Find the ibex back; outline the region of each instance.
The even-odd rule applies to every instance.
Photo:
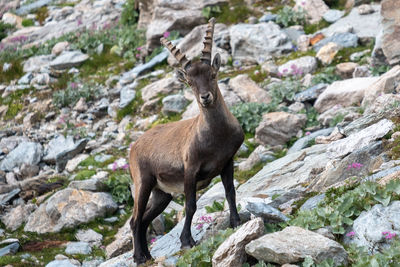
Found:
[[[185,207],[186,217],[183,230],[180,238],[182,247],[191,247],[195,245],[190,228],[193,216],[196,210],[196,191],[207,186],[215,176],[221,175],[230,211],[230,224],[232,228],[239,225],[240,221],[236,207],[235,192],[233,181],[233,158],[244,139],[244,134],[236,118],[231,114],[224,101],[217,83],[217,75],[220,65],[220,57],[218,53],[211,61],[211,52],[215,20],[211,19],[207,28],[201,59],[197,62],[191,62],[173,45],[165,39],[161,38],[161,43],[169,49],[179,62],[182,67],[178,72],[179,79],[189,85],[193,91],[200,109],[200,114],[194,118],[186,120],[156,126],[148,131],[133,144],[130,154],[130,168],[135,188],[135,197],[134,212],[131,224],[134,241],[134,260],[138,263],[143,263],[151,258],[146,241],[146,232],[150,222],[165,209],[172,199],[171,192],[185,193]]]

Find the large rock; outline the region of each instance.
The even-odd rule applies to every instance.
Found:
[[[92,245],[100,246],[103,239],[103,236],[100,234],[91,229],[84,230],[82,229],[75,234],[76,239],[79,241],[86,242]]]
[[[378,97],[382,94],[399,93],[400,89],[398,85],[400,82],[400,66],[395,66],[389,71],[384,74],[376,81],[367,88],[362,104],[363,107],[367,107],[373,104],[377,97]]]
[[[317,59],[311,56],[305,56],[300,58],[288,61],[288,62],[278,67],[279,72],[284,76],[293,75],[304,75],[309,73],[313,73],[317,68]]]
[[[56,70],[61,70],[68,69],[70,68],[79,66],[89,58],[89,56],[79,51],[63,51],[60,55],[50,62],[50,67]]]
[[[179,90],[183,88],[183,87],[182,83],[178,81],[175,77],[167,77],[162,79],[148,85],[142,89],[142,99],[146,102],[155,98],[159,95],[161,94],[166,95]]]
[[[321,31],[324,35],[329,37],[337,33],[343,32],[343,29],[350,27],[352,31],[358,38],[365,39],[374,39],[378,35],[381,16],[379,14],[380,8],[380,4],[375,4],[371,6],[376,11],[370,14],[364,15],[360,15],[357,8],[352,9],[348,15],[340,19],[326,28]]]
[[[250,155],[245,161],[241,162],[238,166],[239,170],[244,171],[252,169],[253,167],[259,163],[264,162],[271,161],[275,159],[274,154],[273,156],[274,153],[263,146],[259,145]]]
[[[346,138],[335,141],[330,144],[327,149],[328,154],[330,158],[342,157],[356,150],[368,145],[374,141],[381,138],[394,128],[394,123],[388,119],[384,119],[358,132],[351,135]]]
[[[368,211],[363,211],[360,215],[354,222],[352,228],[349,230],[354,232],[354,237],[349,237],[345,236],[344,241],[346,243],[354,244],[358,246],[366,247],[370,253],[376,253],[386,248],[390,248],[390,241],[386,238],[387,234],[382,233],[389,232],[392,234],[396,234],[396,239],[400,232],[400,201],[395,201],[386,207],[379,204],[377,204]]]
[[[255,137],[258,142],[264,145],[268,145],[272,146],[279,145],[283,145],[287,142],[294,136],[296,136],[297,132],[303,128],[305,124],[307,119],[304,114],[292,114],[285,112],[271,112],[263,115],[263,119],[259,125],[256,129],[256,133]]]
[[[256,63],[261,64],[267,60],[272,56],[278,56],[284,53],[292,50],[292,44],[289,37],[282,31],[278,25],[272,22],[267,23],[253,24],[239,24],[235,25],[230,28],[230,43],[232,51],[232,56],[234,61],[240,61],[246,63]]]
[[[23,66],[23,71],[26,72],[38,72],[48,67],[49,67],[50,62],[53,60],[53,56],[51,55],[38,55],[40,56],[35,56],[31,57],[26,61],[25,62]]]
[[[381,4],[382,27],[379,35],[377,38],[373,54],[375,64],[383,65],[387,62],[388,64],[393,65],[400,63],[400,2],[395,0],[384,0]]]
[[[266,205],[276,200],[274,196],[280,196],[291,195],[285,202],[298,197],[298,194],[287,194],[295,190],[300,191],[304,191],[304,184],[319,179],[320,175],[325,169],[329,161],[326,154],[326,145],[315,145],[297,152],[292,153],[266,164],[260,171],[237,189],[237,198],[238,202],[247,197],[256,197],[265,199]]]
[[[91,247],[90,247],[89,243],[85,242],[69,242],[67,245],[65,252],[65,253],[70,255],[77,254],[81,254],[86,255],[91,253],[92,251]]]
[[[319,113],[321,113],[339,104],[344,107],[351,106],[355,104],[360,104],[362,100],[370,85],[377,81],[380,78],[374,77],[357,78],[334,82],[319,96],[314,105],[314,106]]]
[[[243,225],[233,234],[221,244],[215,252],[212,259],[212,264],[216,267],[220,266],[233,267],[240,266],[246,261],[245,245],[251,241],[261,236],[264,232],[264,223],[261,218],[257,218],[248,222]]]
[[[265,235],[249,243],[245,248],[247,253],[259,260],[280,264],[293,263],[297,263],[302,261],[307,257],[311,257],[315,263],[320,263],[327,259],[333,259],[335,266],[346,265],[348,254],[340,244],[319,234],[294,226],[290,226],[281,231]]]
[[[36,208],[37,207],[33,204],[28,204],[26,205],[22,204],[12,209],[8,212],[4,214],[1,218],[2,224],[3,222],[5,226],[12,231],[14,231],[18,228],[25,222],[26,222],[28,217]]]
[[[188,103],[188,101],[184,96],[180,94],[175,94],[177,95],[170,95],[163,98],[162,102],[163,106],[162,111],[165,114],[172,114],[181,113],[184,109]]]
[[[45,155],[43,158],[44,161],[54,164],[56,160],[56,156],[66,150],[68,150],[74,147],[75,143],[72,136],[68,136],[66,137],[63,135],[58,135],[50,141],[45,151]]]
[[[28,221],[24,228],[24,231],[42,233],[57,232],[64,228],[71,228],[82,223],[85,223],[99,217],[104,217],[107,213],[112,213],[119,207],[112,199],[111,195],[107,193],[95,193],[68,188],[56,193],[44,203],[33,213],[29,216]]]
[[[246,102],[250,102],[267,103],[271,102],[271,99],[267,91],[264,90],[257,85],[254,81],[249,78],[247,74],[241,74],[232,79],[230,79],[229,84],[230,87],[240,98],[241,99]]]
[[[21,167],[22,164],[37,165],[40,161],[43,153],[42,151],[42,147],[39,143],[29,142],[21,142],[15,149],[9,153],[6,157],[0,164],[0,170],[7,171],[12,171],[16,167]]]
[[[180,34],[185,35],[191,31],[196,26],[206,23],[206,20],[202,13],[202,9],[207,6],[216,6],[226,2],[226,0],[209,0],[193,1],[177,0],[172,2],[167,0],[160,0],[154,6],[152,12],[152,18],[148,24],[146,33],[147,45],[151,50],[161,43],[159,41],[165,32],[178,31]]]

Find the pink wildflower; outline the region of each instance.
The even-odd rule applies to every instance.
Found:
[[[168,38],[170,36],[170,32],[166,31],[167,32],[164,32],[163,36],[164,38]]]
[[[346,236],[351,238],[355,236],[355,232],[353,231],[352,231],[348,233],[347,232]]]
[[[157,239],[156,238],[152,238],[150,241],[151,245],[152,244],[155,242],[156,242]]]
[[[201,223],[197,225],[196,228],[198,230],[202,229],[203,225],[202,223]]]
[[[118,169],[118,163],[115,161],[112,166],[112,170],[115,171]]]
[[[125,170],[127,170],[129,168],[129,164],[124,164],[121,168]]]
[[[311,134],[312,133],[308,131],[304,134],[307,136]]]

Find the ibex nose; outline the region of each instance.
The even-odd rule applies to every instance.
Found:
[[[201,99],[205,101],[209,99],[211,94],[209,92],[201,95]]]

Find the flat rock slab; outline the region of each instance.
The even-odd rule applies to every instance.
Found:
[[[85,242],[69,242],[67,245],[65,252],[65,253],[70,255],[77,254],[82,254],[86,255],[91,253],[92,251],[91,247],[90,247],[89,243]]]
[[[135,262],[134,264],[133,257],[133,253],[134,252],[130,251],[119,256],[108,260],[99,265],[98,267],[135,267],[137,266]]]
[[[41,233],[56,232],[60,231],[63,228],[70,228],[80,224],[88,222],[98,217],[104,217],[107,213],[112,213],[119,207],[112,199],[111,195],[107,193],[95,193],[69,188],[57,192],[44,203],[33,213],[29,216],[27,224],[25,226],[24,231]]]
[[[382,120],[358,132],[351,135],[346,138],[335,141],[329,144],[327,150],[329,158],[335,158],[342,157],[366,146],[370,144],[374,141],[381,138],[386,135],[389,131],[393,129],[394,123],[387,119],[382,119]]]
[[[232,267],[241,266],[245,262],[246,256],[245,250],[244,248],[246,244],[255,239],[261,236],[264,232],[264,221],[260,218],[256,218],[244,224],[234,233],[225,240],[218,248],[214,254],[212,259],[212,263],[214,267]]]
[[[56,70],[61,70],[68,69],[70,68],[79,66],[89,58],[89,56],[79,51],[64,51],[57,57],[52,61],[49,63],[50,67]]]
[[[313,232],[296,226],[290,226],[281,231],[265,235],[251,242],[245,247],[246,253],[256,258],[256,259],[279,264],[296,263],[303,261],[307,257],[311,257],[315,263],[319,263],[327,259],[333,259],[336,266],[345,265],[347,264],[347,253],[340,244],[319,234]]]

